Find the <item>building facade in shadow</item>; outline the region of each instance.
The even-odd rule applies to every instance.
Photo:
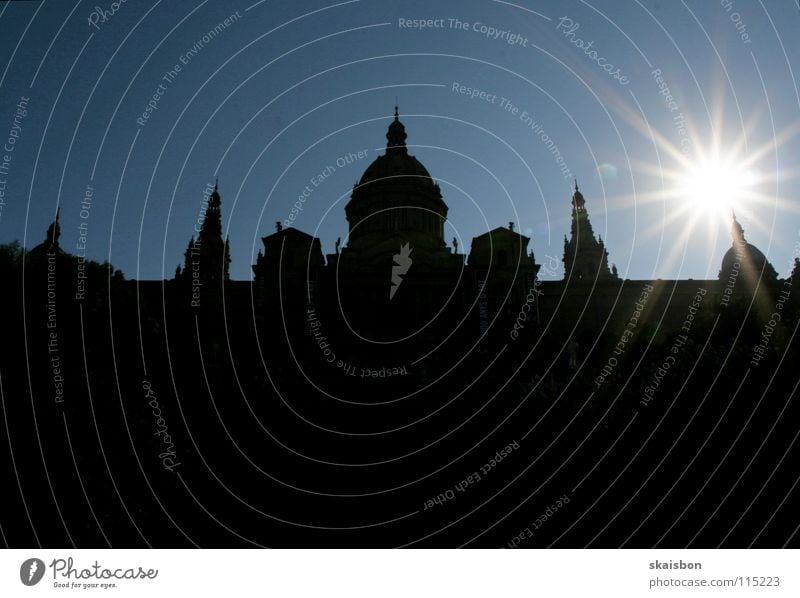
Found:
[[[527,236],[502,223],[467,241],[448,241],[448,205],[432,175],[408,150],[406,130],[396,111],[387,131],[387,149],[364,172],[344,209],[349,234],[326,254],[319,238],[280,223],[265,237],[249,281],[229,280],[229,242],[223,237],[224,189],[210,189],[205,217],[172,280],[126,281],[116,269],[68,254],[61,246],[58,215],[41,243],[28,252],[16,245],[0,247],[0,269],[8,288],[0,297],[5,323],[0,385],[7,438],[3,475],[22,490],[8,493],[3,533],[10,545],[77,546],[275,546],[520,545],[521,532],[557,501],[568,507],[527,545],[653,545],[663,539],[662,521],[670,521],[669,541],[686,546],[714,512],[717,520],[698,540],[706,545],[720,541],[744,517],[777,511],[761,541],[772,546],[797,524],[795,513],[775,507],[797,475],[774,475],[778,467],[796,472],[796,405],[789,400],[794,392],[800,260],[790,277],[781,280],[763,253],[746,241],[744,228],[732,218],[731,245],[714,280],[622,280],[590,220],[591,201],[577,187],[562,205],[573,216],[563,252],[564,279],[543,281]],[[742,478],[741,490],[731,494],[727,480]],[[733,545],[751,541],[743,526]]]

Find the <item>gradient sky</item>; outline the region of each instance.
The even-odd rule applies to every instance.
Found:
[[[570,217],[571,175],[577,176],[595,227],[623,278],[715,278],[730,240],[726,205],[706,210],[684,190],[691,171],[715,152],[743,182],[723,189],[733,205],[750,241],[764,251],[782,276],[788,273],[800,239],[798,163],[800,106],[795,70],[800,74],[800,8],[794,0],[764,3],[739,0],[673,2],[646,0],[587,2],[572,1],[406,0],[192,2],[129,0],[91,26],[95,7],[110,12],[112,2],[7,2],[0,4],[1,48],[5,66],[0,81],[0,140],[16,132],[0,216],[0,243],[19,239],[29,248],[40,242],[60,204],[63,248],[74,253],[81,221],[87,224],[87,257],[110,261],[130,278],[151,279],[173,276],[201,211],[204,189],[219,176],[224,226],[232,240],[232,278],[247,279],[263,236],[284,220],[307,184],[313,187],[295,226],[321,238],[326,254],[347,231],[343,209],[353,185],[382,149],[397,96],[410,147],[440,185],[450,210],[447,238],[459,235],[464,250],[472,237],[512,221],[529,237],[538,262],[559,266]],[[576,44],[578,37],[624,77],[615,79]],[[443,26],[422,30],[400,26],[400,19],[443,19]],[[455,82],[497,97],[494,103],[453,92]],[[652,73],[659,68],[677,107],[671,112]],[[519,36],[516,44],[486,36],[479,24]],[[205,44],[202,37],[238,10],[235,20]],[[162,93],[144,127],[137,123],[155,93]],[[94,188],[90,211],[80,214],[87,185]],[[14,123],[17,103],[29,97],[27,115]],[[559,165],[541,135],[550,137],[565,161]],[[168,83],[163,77],[178,63],[182,70]],[[346,164],[345,156],[364,150],[367,156]],[[514,115],[499,104],[503,96],[519,111]],[[331,174],[314,188],[311,179],[325,171]],[[539,126],[534,129],[520,117],[525,110]],[[678,113],[686,118],[683,132],[673,119]],[[465,31],[449,18],[468,23]]]

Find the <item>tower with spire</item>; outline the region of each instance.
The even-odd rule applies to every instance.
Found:
[[[572,202],[572,217],[570,238],[564,237],[564,255],[565,279],[569,281],[604,281],[617,279],[616,272],[609,269],[608,260],[608,254],[601,237],[595,237],[586,207],[586,203],[575,178]]]
[[[184,268],[176,270],[176,278],[192,286],[193,305],[199,306],[199,296],[205,292],[214,292],[219,290],[221,285],[229,280],[230,250],[228,239],[222,240],[221,199],[218,188],[218,181],[215,185],[209,196],[202,224],[197,237],[192,236],[184,255]]]

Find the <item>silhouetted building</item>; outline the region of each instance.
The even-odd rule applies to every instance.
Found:
[[[773,538],[797,527],[787,506],[773,522],[775,491],[756,509],[751,494],[732,494],[727,478],[757,492],[780,479],[789,497],[795,477],[775,474],[774,462],[793,472],[797,456],[784,459],[796,436],[796,407],[790,399],[797,382],[793,327],[797,323],[800,258],[789,279],[781,281],[763,253],[745,241],[742,227],[733,217],[732,242],[715,280],[620,280],[601,238],[594,234],[583,195],[575,184],[570,238],[564,240],[564,279],[543,281],[527,238],[511,222],[470,238],[468,253],[444,242],[448,207],[430,172],[408,151],[406,131],[395,109],[384,152],[365,171],[344,209],[350,231],[325,255],[319,238],[279,223],[264,239],[249,281],[229,281],[229,246],[222,234],[221,198],[216,184],[174,281],[126,281],[107,264],[97,264],[62,251],[58,212],[43,241],[26,254],[13,244],[0,250],[0,268],[11,283],[0,297],[7,323],[2,376],[3,411],[15,460],[5,475],[34,497],[35,516],[7,516],[2,532],[10,545],[30,545],[30,529],[41,546],[144,542],[147,546],[206,545],[397,545],[409,542],[511,544],[568,489],[581,518],[555,517],[530,540],[546,547],[565,535],[572,545],[663,542],[665,532],[657,522],[669,521],[668,538],[691,544],[712,510],[724,535],[737,526],[743,513],[768,513]],[[749,446],[754,456],[769,454],[768,466],[740,467],[739,448]],[[678,484],[690,484],[686,501],[664,500]],[[28,513],[23,494],[10,495],[18,514]],[[684,518],[697,493],[706,506]],[[500,458],[502,446],[515,447],[509,462]],[[716,477],[720,456],[733,455]]]
[[[352,348],[363,341],[390,342],[414,337],[414,342],[431,345],[457,328],[457,336],[482,332],[488,321],[520,307],[539,270],[527,248],[530,239],[514,231],[513,224],[487,232],[472,240],[469,260],[445,243],[444,229],[448,211],[439,186],[418,159],[408,153],[406,132],[396,108],[394,118],[388,129],[386,151],[372,162],[354,188],[345,210],[349,228],[345,246],[323,260],[318,239],[279,224],[277,232],[264,238],[264,255],[260,254],[254,267],[256,286],[265,319],[284,318],[288,312],[302,305],[325,323],[326,329]],[[309,334],[308,321],[303,328]]]
[[[254,265],[256,302],[262,322],[272,322],[268,330],[313,337],[308,316],[324,324],[326,344],[334,337],[351,351],[379,352],[381,344],[411,338],[425,346],[457,329],[456,338],[471,342],[493,330],[501,337],[511,328],[535,335],[535,325],[552,318],[566,326],[586,316],[577,333],[588,338],[604,327],[610,335],[621,333],[629,319],[629,306],[640,300],[642,288],[656,289],[643,310],[646,315],[670,298],[659,321],[663,331],[681,327],[686,306],[701,285],[709,297],[708,305],[727,302],[732,295],[751,296],[761,272],[765,289],[777,281],[777,273],[757,248],[745,242],[741,226],[733,217],[733,246],[723,258],[719,281],[622,281],[612,265],[602,237],[595,236],[585,198],[576,181],[571,203],[571,231],[564,241],[564,281],[537,281],[539,267],[528,247],[531,239],[515,231],[513,222],[472,238],[468,257],[457,253],[457,240],[449,248],[443,232],[449,210],[437,185],[424,165],[408,151],[406,130],[396,110],[388,129],[386,150],[365,171],[344,210],[350,228],[343,248],[338,240],[335,253],[323,255],[320,239],[278,223],[276,233],[263,238],[264,248]],[[747,284],[730,283],[740,273]],[[520,326],[521,313],[527,325]]]

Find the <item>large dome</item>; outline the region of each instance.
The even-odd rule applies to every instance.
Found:
[[[427,170],[414,156],[401,152],[394,152],[380,156],[367,168],[359,182],[359,187],[364,185],[385,179],[403,177],[416,178],[418,183],[434,185],[432,178]]]
[[[355,187],[345,210],[349,224],[348,249],[361,252],[370,251],[387,243],[394,247],[398,237],[413,245],[419,251],[438,251],[445,247],[444,236],[444,225],[447,215],[447,207],[442,198],[440,189],[424,166],[413,156],[409,154],[406,144],[407,134],[395,108],[395,114],[386,134],[387,142],[385,154],[380,156],[368,167]]]

